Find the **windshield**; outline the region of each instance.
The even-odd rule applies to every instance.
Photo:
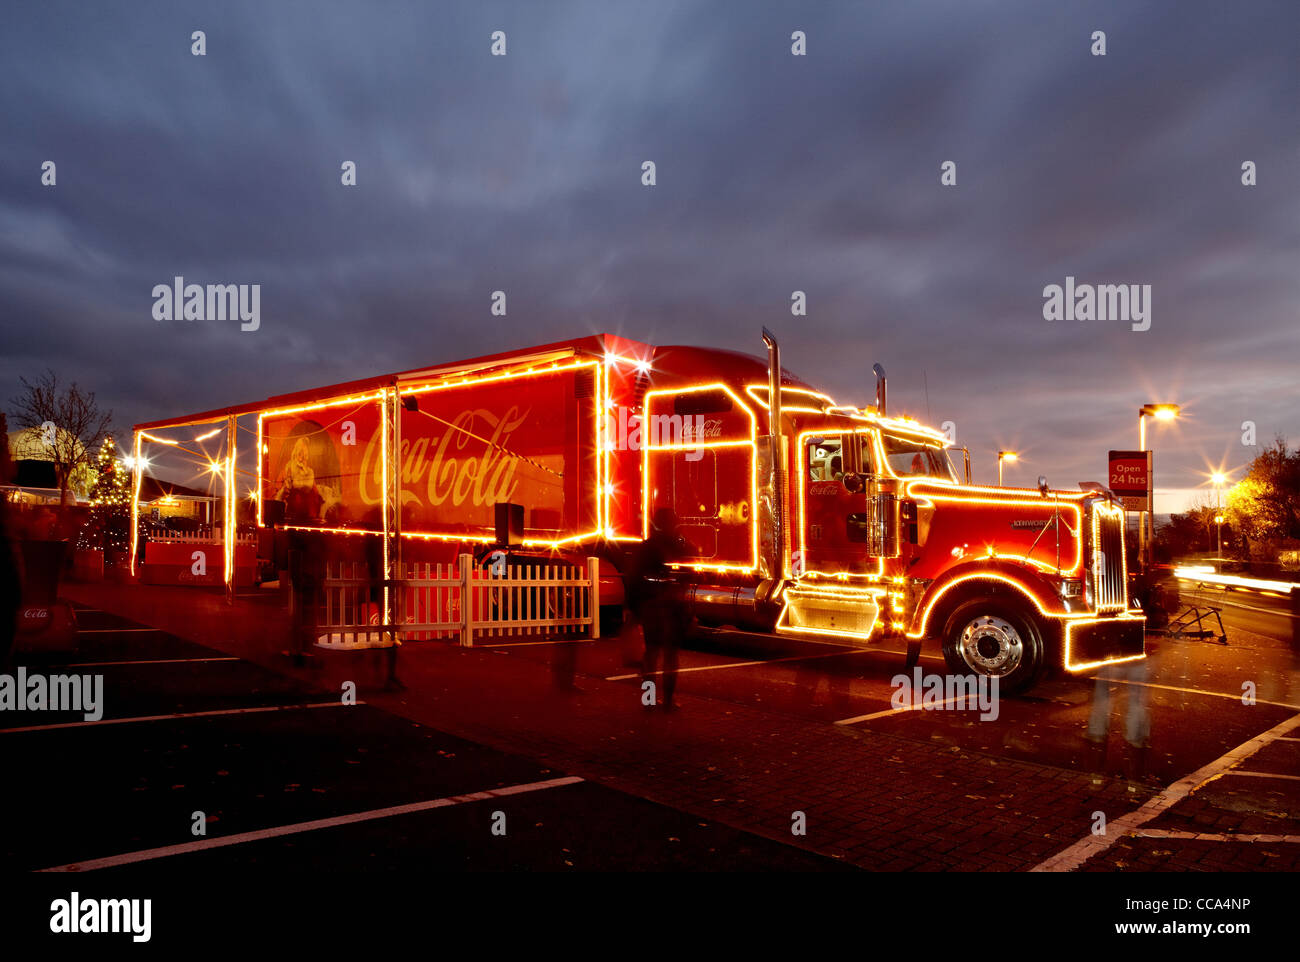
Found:
[[[940,446],[928,444],[918,439],[882,434],[885,454],[893,473],[901,477],[912,476],[924,476],[954,482],[959,480],[945,449]]]

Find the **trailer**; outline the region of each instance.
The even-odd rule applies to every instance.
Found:
[[[776,337],[765,331],[766,357],[693,346],[656,346],[604,334],[363,380],[137,428],[136,445],[175,425],[227,421],[229,479],[237,473],[236,419],[256,417],[256,518],[263,530],[320,532],[347,543],[367,542],[386,572],[402,561],[445,563],[465,554],[578,565],[599,557],[600,598],[614,616],[621,602],[624,553],[649,534],[650,519],[659,508],[671,508],[692,553],[672,568],[677,592],[700,623],[869,645],[891,638],[906,640],[913,658],[927,640],[940,646],[951,672],[998,678],[1005,689],[1025,689],[1052,669],[1076,673],[1144,657],[1144,617],[1128,600],[1123,508],[1109,492],[977,487],[958,473],[943,434],[910,418],[889,415],[884,371],[878,367],[874,405],[845,406],[783,369]]]

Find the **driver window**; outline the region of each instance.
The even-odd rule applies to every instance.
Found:
[[[842,481],[844,476],[844,464],[842,439],[836,438],[814,438],[808,440],[805,451],[808,480],[813,482],[830,481]]]
[[[882,438],[886,457],[894,474],[901,476],[921,476],[953,481],[958,480],[946,453],[941,446],[919,440],[884,434]]]

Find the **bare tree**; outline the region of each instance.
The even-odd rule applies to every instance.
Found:
[[[13,479],[15,470],[9,446],[7,418],[6,413],[0,410],[0,484],[7,484]]]
[[[25,392],[10,401],[17,426],[38,431],[37,443],[54,465],[60,493],[60,506],[67,504],[69,483],[74,471],[79,467],[88,469],[103,438],[108,434],[112,419],[112,411],[101,411],[92,392],[82,391],[75,381],[61,391],[57,375],[51,370],[32,382],[20,377]]]

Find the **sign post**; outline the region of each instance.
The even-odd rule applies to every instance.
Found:
[[[1144,567],[1148,563],[1147,526],[1146,516],[1150,516],[1153,506],[1152,493],[1153,462],[1151,451],[1120,451],[1110,450],[1108,456],[1108,481],[1110,489],[1120,498],[1126,511],[1139,513],[1139,557]]]

